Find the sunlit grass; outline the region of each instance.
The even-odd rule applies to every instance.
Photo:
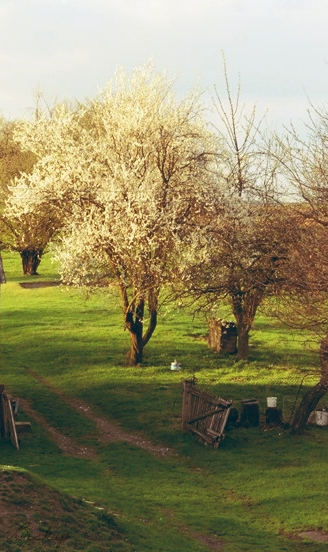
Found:
[[[328,437],[326,428],[310,428],[302,438],[292,438],[287,428],[266,431],[262,428],[234,429],[228,432],[219,450],[208,448],[181,432],[181,415],[182,381],[193,376],[204,389],[230,399],[239,409],[244,398],[259,399],[261,414],[265,412],[267,396],[277,396],[280,409],[286,399],[292,401],[317,379],[309,373],[318,366],[318,357],[303,346],[310,338],[300,332],[292,333],[275,320],[259,317],[252,332],[250,363],[235,362],[235,358],[214,353],[206,345],[206,320],[172,304],[164,309],[155,333],[145,352],[145,364],[141,367],[128,367],[125,362],[130,340],[123,330],[122,315],[116,295],[100,293],[88,298],[76,291],[53,287],[26,289],[20,288],[19,259],[11,255],[4,255],[4,264],[8,282],[1,287],[0,321],[1,327],[1,381],[14,396],[26,398],[48,423],[82,444],[91,443],[98,451],[94,460],[64,456],[43,428],[33,421],[33,433],[24,437],[18,454],[8,442],[1,442],[1,463],[16,466],[33,472],[58,489],[72,496],[93,501],[116,515],[115,519],[126,534],[132,550],[139,552],[206,551],[207,547],[191,537],[191,532],[214,535],[223,541],[226,552],[263,551],[325,551],[326,544],[305,544],[288,538],[303,530],[323,528],[328,531],[325,489],[328,472],[326,457]],[[40,375],[67,395],[87,401],[98,415],[117,420],[126,431],[135,432],[171,448],[174,454],[167,458],[158,458],[125,442],[115,442],[105,445],[98,441],[95,424],[78,413],[53,391],[34,378],[31,371]],[[57,277],[53,267],[45,257],[40,267],[44,281]],[[176,358],[182,364],[182,372],[170,372],[170,364]]]

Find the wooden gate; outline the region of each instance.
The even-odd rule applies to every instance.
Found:
[[[192,431],[200,440],[217,448],[224,437],[224,431],[232,403],[221,398],[215,397],[197,388],[194,380],[185,380],[183,384],[182,427],[183,431]]]

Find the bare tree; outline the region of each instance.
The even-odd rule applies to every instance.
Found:
[[[184,277],[184,282],[191,296],[198,299],[203,307],[207,306],[213,310],[226,298],[230,300],[231,311],[235,318],[238,332],[238,359],[249,359],[249,335],[259,306],[281,283],[284,264],[289,254],[289,247],[293,239],[295,228],[291,213],[275,202],[278,163],[275,158],[268,154],[268,144],[262,133],[263,119],[258,121],[254,105],[249,115],[245,115],[245,110],[241,103],[239,83],[235,100],[232,94],[225,65],[224,68],[226,94],[224,100],[216,90],[215,106],[218,117],[216,132],[219,138],[220,149],[217,153],[217,177],[220,182],[220,193],[215,200],[216,214],[208,221],[200,241],[194,252],[195,261],[192,268]]]

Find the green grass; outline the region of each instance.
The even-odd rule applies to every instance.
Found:
[[[51,287],[24,289],[18,283],[32,278],[19,276],[20,262],[16,255],[6,253],[3,257],[8,284],[1,286],[0,313],[0,380],[12,395],[28,399],[48,423],[81,444],[92,444],[98,452],[94,460],[64,456],[43,428],[33,421],[33,433],[23,437],[19,453],[7,442],[1,441],[0,463],[28,470],[29,474],[75,500],[87,500],[95,503],[116,520],[117,530],[125,535],[123,550],[142,552],[205,551],[209,548],[194,535],[217,536],[226,552],[299,551],[319,552],[328,546],[324,543],[307,543],[291,538],[301,531],[321,528],[328,531],[326,497],[328,429],[310,427],[301,438],[292,437],[287,429],[266,431],[262,428],[236,429],[227,432],[226,438],[218,450],[206,447],[180,431],[182,381],[194,375],[202,388],[230,399],[239,408],[243,399],[253,397],[259,400],[261,413],[265,412],[266,396],[277,396],[280,409],[287,402],[292,402],[317,380],[310,372],[318,367],[317,355],[306,344],[310,344],[310,336],[288,330],[275,320],[258,316],[251,338],[251,362],[245,363],[211,352],[204,337],[207,330],[205,320],[171,304],[163,310],[154,336],[147,347],[144,366],[132,369],[125,364],[129,344],[128,336],[123,330],[121,312],[116,294],[99,293],[87,298],[77,291]],[[94,423],[76,411],[53,391],[35,379],[32,370],[68,395],[88,402],[99,415],[117,420],[127,432],[140,432],[147,438],[173,449],[174,453],[171,457],[157,457],[125,442],[113,442],[103,446],[98,440]],[[55,267],[46,258],[41,263],[39,281],[57,278]],[[182,372],[170,372],[170,363],[176,357],[182,365]],[[93,544],[95,552],[105,549],[105,536]],[[26,419],[23,409],[19,409],[20,419]],[[82,544],[76,536],[76,550]]]

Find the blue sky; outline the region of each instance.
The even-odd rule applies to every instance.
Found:
[[[224,94],[221,52],[225,53],[230,81],[233,87],[240,75],[243,98],[247,105],[257,103],[259,114],[268,109],[268,120],[274,125],[305,119],[308,105],[307,95],[314,104],[322,104],[327,100],[328,80],[328,0],[0,0],[0,114],[9,119],[29,116],[33,109],[35,89],[42,90],[49,102],[68,98],[81,100],[96,95],[120,65],[128,71],[152,59],[158,71],[167,70],[169,76],[177,78],[176,89],[183,94],[198,83],[205,92],[204,98],[209,102],[215,86]]]

